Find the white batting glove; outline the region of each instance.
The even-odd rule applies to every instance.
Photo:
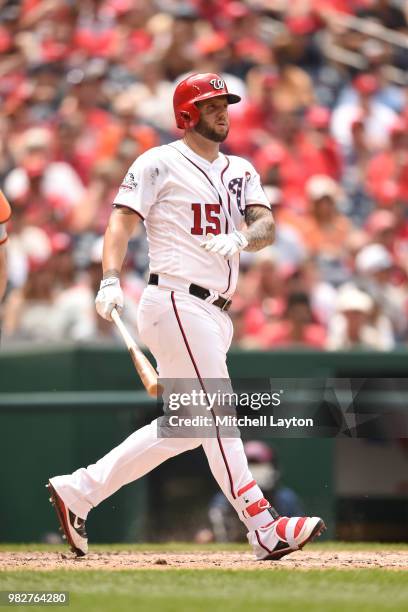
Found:
[[[100,316],[108,321],[112,321],[111,314],[113,308],[116,308],[120,314],[123,308],[124,302],[123,292],[121,288],[119,278],[115,277],[109,277],[102,280],[100,284],[100,288],[96,297],[95,302],[97,311]]]
[[[209,252],[217,253],[227,258],[231,257],[247,247],[248,242],[244,235],[236,229],[234,232],[227,234],[220,234],[216,236],[209,234],[204,242],[200,246]]]

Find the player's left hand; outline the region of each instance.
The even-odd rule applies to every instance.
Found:
[[[227,234],[220,234],[214,237],[212,234],[208,234],[206,240],[199,245],[209,252],[217,253],[227,258],[231,257],[247,247],[248,242],[243,233],[236,230],[234,232]]]
[[[114,307],[116,308],[120,314],[123,308],[124,300],[123,292],[121,288],[119,278],[112,276],[101,281],[99,290],[95,300],[96,310],[101,317],[109,321],[112,321],[111,313]]]

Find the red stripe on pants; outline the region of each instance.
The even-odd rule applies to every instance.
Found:
[[[200,382],[202,388],[207,398],[207,395],[203,381],[196,363],[190,347],[184,330],[182,325],[176,305],[175,300],[174,293],[172,290],[171,295],[172,304],[175,314],[183,339],[191,360],[197,376]],[[217,439],[221,453],[228,475],[230,485],[230,489],[233,499],[236,499],[236,496],[234,492],[233,481],[232,476],[224,450],[219,432],[218,426],[215,424],[217,435]],[[211,410],[215,423],[215,415],[212,409]]]

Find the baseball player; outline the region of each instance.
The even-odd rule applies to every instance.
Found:
[[[228,379],[226,356],[233,334],[232,324],[227,312],[237,283],[240,251],[257,251],[274,241],[274,223],[269,203],[261,186],[259,176],[253,166],[242,158],[221,154],[219,146],[227,137],[229,128],[228,105],[239,102],[239,96],[229,93],[223,80],[218,74],[192,74],[177,85],[173,99],[176,125],[185,131],[182,139],[148,150],[132,164],[117,194],[104,240],[103,261],[103,278],[96,299],[97,312],[108,321],[113,308],[122,309],[124,301],[120,281],[120,273],[129,240],[139,222],[145,222],[149,246],[150,276],[138,309],[138,329],[140,337],[155,357],[160,377],[166,379],[195,379],[204,389],[205,379]],[[222,437],[217,428],[215,436],[202,438],[160,437],[156,420],[138,430],[96,463],[69,474],[51,478],[47,486],[67,541],[76,555],[86,555],[88,547],[85,523],[89,511],[124,485],[141,477],[170,457],[202,445],[214,477],[248,530],[248,539],[258,560],[279,558],[299,548],[326,528],[320,517],[280,517],[264,496],[249,470],[241,438]]]
[[[11,210],[8,202],[0,191],[0,302],[4,295],[7,283],[7,265],[5,244],[8,238],[6,224],[11,215]]]

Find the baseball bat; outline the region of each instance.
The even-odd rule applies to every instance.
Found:
[[[150,396],[155,397],[161,394],[163,390],[162,386],[158,382],[158,377],[157,373],[151,364],[142,352],[133,338],[127,329],[115,307],[111,313],[111,317],[118,329],[128,349],[134,365],[145,388]]]

